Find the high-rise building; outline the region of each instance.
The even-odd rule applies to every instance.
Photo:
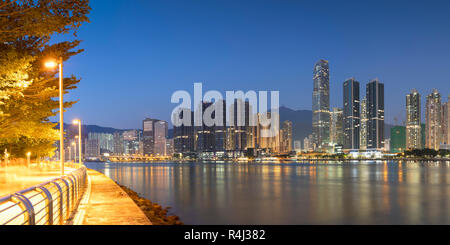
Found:
[[[142,138],[143,144],[143,151],[144,155],[150,155],[154,154],[153,149],[154,151],[154,145],[155,141],[154,134],[154,125],[157,120],[149,118],[147,118],[143,120],[143,140]]]
[[[197,141],[196,140],[197,152],[201,153],[202,152],[214,152],[215,150],[214,126],[210,126],[206,125],[204,120],[201,120],[204,118],[202,118],[198,121],[202,123],[201,124],[200,126],[195,126],[195,133]],[[207,108],[213,105],[213,103],[211,102],[202,102],[199,106],[202,111],[202,113],[197,115],[204,115],[205,112]]]
[[[292,151],[292,122],[287,120],[283,122],[280,137],[280,148],[281,153],[288,153]]]
[[[344,149],[360,149],[360,93],[359,82],[354,79],[355,78],[350,78],[344,82],[343,87],[343,101],[344,109],[343,107],[344,127]]]
[[[438,150],[440,146],[442,134],[442,130],[441,125],[442,125],[441,114],[441,96],[437,90],[438,89],[434,89],[432,93],[427,96],[426,103],[426,148]]]
[[[367,110],[367,100],[364,96],[364,99],[361,100],[361,110],[360,117],[361,121],[360,128],[360,149],[365,150],[367,149],[367,139],[368,135],[367,128],[368,120],[367,115],[368,117]]]
[[[114,152],[114,138],[113,134],[105,133],[88,132],[88,138],[91,139],[97,139],[98,141],[101,153],[110,153]]]
[[[188,109],[184,109],[186,110],[181,110],[179,113],[179,117],[182,118],[184,117],[183,113],[191,114],[190,115],[190,124],[186,125],[183,124],[179,126],[174,126],[174,152],[177,153],[193,153],[195,152],[194,119],[194,113]]]
[[[384,84],[378,81],[378,79],[374,79],[367,84],[366,87],[367,111],[368,118],[367,125],[367,149],[375,149],[384,150]]]
[[[314,65],[313,85],[312,108],[312,114],[313,112],[312,120],[313,136],[313,140],[317,147],[317,150],[321,151],[325,151],[329,149],[330,125],[330,114],[329,91],[329,66],[328,61],[324,60],[320,60]]]
[[[448,101],[442,105],[442,127],[443,134],[441,142],[445,145],[450,145],[450,94],[448,97]]]
[[[85,148],[84,157],[89,158],[96,158],[100,157],[100,147],[98,139],[92,138],[93,139],[86,138],[85,141]]]
[[[404,126],[395,126],[391,128],[390,133],[390,151],[394,153],[398,153],[404,151],[406,147],[406,127]]]
[[[421,124],[421,104],[420,95],[415,88],[406,97],[406,149],[422,149],[422,138],[421,133],[422,135]],[[392,144],[392,134],[391,136],[391,146]]]
[[[344,122],[343,113],[343,109],[341,108],[333,108],[333,110],[331,113],[331,118],[330,137],[330,141],[331,145],[343,145],[344,143],[343,122]]]
[[[158,121],[154,122],[154,145],[153,154],[156,156],[165,156],[167,155],[166,146],[168,134],[168,123],[165,121],[159,120],[161,121]]]
[[[137,130],[127,130],[129,131],[124,131],[122,135],[123,137],[124,154],[130,155],[135,154],[139,154],[139,131]]]
[[[120,131],[116,131],[113,136],[114,144],[113,142],[114,148],[114,150],[113,151],[115,155],[122,155],[124,153],[123,136],[121,132]]]

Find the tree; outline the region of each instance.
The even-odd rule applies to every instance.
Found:
[[[80,44],[79,40],[63,42],[50,45],[51,35],[56,34],[72,33],[76,36],[76,31],[83,22],[88,22],[88,15],[90,8],[87,0],[0,0],[0,150],[6,147],[14,154],[23,156],[25,150],[44,151],[43,155],[52,155],[53,145],[59,133],[55,128],[56,124],[50,122],[49,117],[54,116],[58,113],[59,105],[58,99],[59,91],[59,85],[57,77],[57,71],[46,71],[43,66],[44,60],[50,57],[62,57],[64,61],[84,50],[74,50]],[[71,90],[76,88],[79,79],[73,76],[64,78],[64,92],[67,93]],[[69,101],[64,103],[64,108],[70,108],[77,101]]]

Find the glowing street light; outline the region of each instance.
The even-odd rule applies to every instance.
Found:
[[[81,120],[79,119],[75,119],[74,121],[73,119],[73,124],[78,124],[79,134],[78,133],[79,153],[79,163],[81,166],[82,162],[82,153],[80,152],[82,152],[81,148],[82,150],[81,139]]]
[[[74,149],[74,159],[73,157],[75,163],[76,161],[76,143],[74,142],[72,142],[72,145]]]
[[[60,57],[58,62],[54,60],[50,60],[46,62],[45,63],[45,67],[52,69],[56,68],[59,64],[59,102],[60,110],[59,114],[60,118],[59,124],[60,126],[60,156],[61,174],[64,175],[64,133],[63,126],[64,122],[63,117],[63,61],[62,57]]]

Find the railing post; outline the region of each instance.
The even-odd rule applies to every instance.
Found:
[[[68,183],[65,179],[61,178],[60,180],[65,183],[67,192],[66,197],[67,195],[66,212],[66,216],[63,218],[66,219],[69,217],[70,213],[70,192],[69,194],[70,190],[70,187]]]
[[[59,210],[60,214],[59,213],[60,219],[60,224],[61,226],[64,222],[63,205],[63,193],[62,188],[58,183],[57,184],[55,179],[55,181],[51,183],[54,184],[58,189],[60,193],[59,198],[60,198],[59,205],[60,203],[59,207],[60,206]]]
[[[47,209],[48,223],[49,225],[53,225],[53,198],[50,192],[43,186],[37,187],[40,189],[44,192],[47,198]]]
[[[17,193],[13,195],[13,197],[18,199],[24,205],[28,215],[28,224],[31,225],[35,225],[35,215],[33,206],[29,200],[23,195],[19,193]]]

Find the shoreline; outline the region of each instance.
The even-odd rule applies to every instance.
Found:
[[[143,212],[152,223],[154,225],[184,225],[184,223],[180,221],[179,217],[175,215],[168,216],[167,214],[170,208],[170,207],[163,208],[162,206],[147,199],[142,197],[136,192],[127,187],[120,184],[116,182],[116,184],[130,196],[130,197]]]

